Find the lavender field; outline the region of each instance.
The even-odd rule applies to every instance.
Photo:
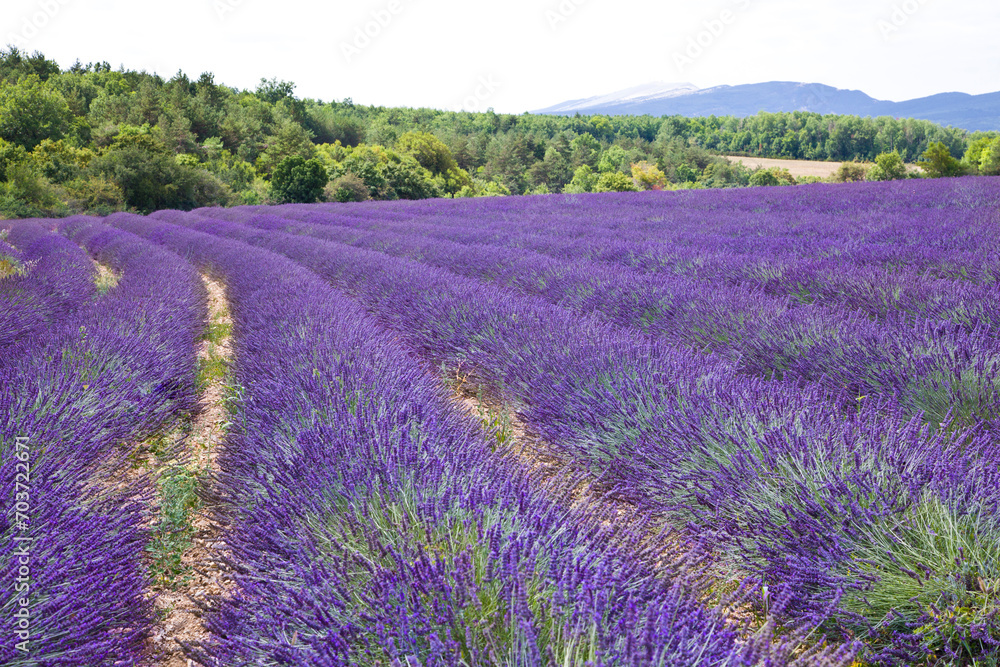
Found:
[[[674,665],[998,665],[1000,638],[1000,177],[798,187],[245,207],[0,222],[0,446],[2,471],[0,664],[6,665]],[[221,435],[202,453],[196,423],[215,408]]]

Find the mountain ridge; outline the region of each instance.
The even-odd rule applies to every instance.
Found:
[[[972,131],[1000,130],[1000,92],[975,95],[959,92],[948,92],[897,102],[876,99],[859,90],[841,89],[823,84],[781,81],[752,84],[726,85],[702,88],[686,83],[653,82],[602,95],[566,101],[532,112],[538,114],[558,115],[587,114],[619,115],[752,116],[762,111],[771,112],[807,111],[824,114],[907,117],[921,119]]]

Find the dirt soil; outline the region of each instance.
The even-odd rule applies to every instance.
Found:
[[[727,156],[721,156],[733,162],[741,162],[749,169],[762,168],[770,168],[775,167],[787,169],[795,178],[810,177],[828,178],[840,168],[842,162],[811,161],[807,160],[773,159],[753,157]]]
[[[191,545],[182,555],[182,564],[191,573],[172,586],[151,588],[146,595],[154,604],[158,620],[151,633],[149,644],[151,658],[149,665],[160,667],[190,667],[196,663],[185,655],[183,644],[196,645],[207,643],[210,635],[204,625],[203,608],[214,598],[225,595],[233,589],[232,575],[224,560],[228,556],[217,514],[211,502],[206,502],[192,522],[196,532]],[[223,425],[226,420],[224,401],[224,381],[217,380],[210,383],[200,395],[201,409],[192,422],[186,440],[186,465],[195,470],[206,472],[209,485],[220,470],[218,460],[224,437]],[[203,279],[209,295],[209,322],[232,325],[223,286],[203,274]],[[217,345],[207,340],[200,343],[197,356],[203,360],[213,353],[229,363],[232,357],[231,340],[227,336]],[[216,497],[210,488],[204,498]]]

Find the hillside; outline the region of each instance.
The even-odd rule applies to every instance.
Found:
[[[763,111],[772,113],[802,111],[824,114],[851,115],[866,117],[888,116],[898,118],[915,118],[972,131],[1000,130],[1000,92],[978,95],[952,92],[899,102],[878,100],[861,91],[840,89],[818,83],[768,82],[764,83],[731,86],[727,85],[701,89],[691,84],[652,84],[635,87],[600,96],[560,103],[535,112],[542,114],[671,115],[692,116],[751,116]]]

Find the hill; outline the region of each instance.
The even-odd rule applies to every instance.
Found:
[[[822,114],[852,115],[866,117],[889,116],[899,118],[915,118],[973,131],[1000,130],[1000,92],[979,95],[951,92],[900,102],[878,100],[861,91],[840,89],[818,83],[769,82],[765,83],[731,86],[727,85],[701,89],[691,84],[652,83],[604,95],[560,103],[535,112],[542,114],[571,115],[575,113],[615,115],[679,115],[692,117],[715,116],[752,116],[762,111],[771,112],[807,111]]]

